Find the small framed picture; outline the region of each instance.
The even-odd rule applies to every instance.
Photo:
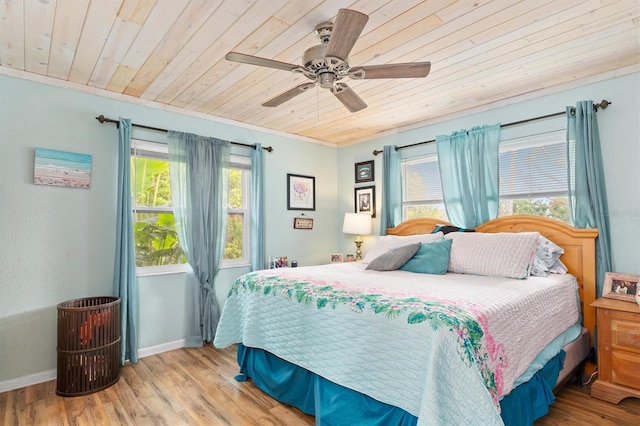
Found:
[[[602,295],[604,297],[631,302],[635,303],[635,295],[638,293],[639,289],[640,276],[636,275],[607,272],[605,276]]]
[[[356,163],[355,164],[355,183],[373,182],[375,178],[374,173],[374,160]]]
[[[294,229],[302,229],[309,230],[313,229],[313,219],[304,217],[296,217],[298,218],[294,218]]]
[[[355,213],[365,213],[370,214],[374,218],[376,217],[375,192],[375,186],[367,186],[369,187],[355,188],[354,192],[355,196]]]
[[[334,253],[330,254],[330,262],[333,263],[341,263],[344,261],[343,254],[341,253]]]
[[[287,210],[315,210],[315,177],[292,174],[287,174]]]

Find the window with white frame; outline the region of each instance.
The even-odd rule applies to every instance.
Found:
[[[523,138],[501,141],[499,151],[500,201],[499,216],[520,215],[530,215],[550,217],[566,222],[570,222],[568,199],[568,189],[567,148],[563,130]],[[430,217],[448,220],[444,205],[438,160],[436,153],[430,155],[403,160],[402,165],[403,193],[403,220],[419,217]]]
[[[438,160],[436,153],[428,156],[404,160],[401,165],[402,176],[403,200],[403,220],[421,217],[425,217],[438,218],[443,220],[447,220],[447,216],[444,203],[441,184]]]
[[[547,217],[570,223],[570,216],[568,198],[568,174],[567,147],[564,131],[558,131],[517,139],[501,141],[499,151],[500,199],[499,216],[522,215],[530,215]]]
[[[168,150],[168,144],[136,140],[132,140],[131,159],[132,201],[134,220],[135,257],[138,275],[166,273],[186,270],[187,259],[180,244],[176,227],[171,198]],[[229,192],[228,221],[225,245],[221,267],[249,265],[249,196],[251,176],[250,158],[232,155],[229,178]]]

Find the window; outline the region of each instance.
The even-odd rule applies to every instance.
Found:
[[[564,132],[560,131],[501,142],[499,151],[500,199],[499,216],[520,215],[533,215],[553,218],[570,223],[570,214],[568,200],[568,180],[567,147]]]
[[[425,217],[438,218],[446,221],[447,217],[443,197],[441,184],[439,167],[436,154],[427,156],[403,161],[401,167],[402,172],[403,202],[403,220],[419,217]]]
[[[559,131],[501,142],[499,150],[500,201],[499,216],[520,215],[532,215],[550,217],[569,223],[570,217],[568,198],[566,147],[564,131]],[[430,217],[448,220],[443,199],[438,161],[436,153],[428,156],[404,160],[402,164],[403,194],[403,220],[419,217]]]
[[[134,222],[134,235],[136,264],[139,275],[185,271],[187,260],[179,241],[172,205],[168,153],[168,145],[159,143],[137,140],[132,140],[131,157],[131,175],[133,195],[132,199]],[[231,267],[249,264],[248,248],[249,222],[250,160],[246,157],[232,156],[229,180],[229,191],[228,222],[224,253],[221,267]]]

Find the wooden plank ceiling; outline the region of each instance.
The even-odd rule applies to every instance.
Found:
[[[338,145],[369,139],[380,133],[422,123],[576,80],[612,72],[627,73],[637,70],[640,62],[640,8],[637,0],[427,0],[3,0],[0,4],[0,66],[26,78],[35,73],[51,83],[65,81],[122,94],[183,109],[185,113],[207,114]],[[263,102],[308,80],[302,74],[227,61],[224,54],[233,51],[300,65],[302,52],[319,43],[312,31],[318,23],[334,19],[340,7],[367,13],[369,20],[350,54],[352,66],[425,61],[432,62],[431,74],[421,79],[348,80],[348,84],[369,106],[364,110],[351,114],[328,89],[312,89],[273,109],[260,106]]]

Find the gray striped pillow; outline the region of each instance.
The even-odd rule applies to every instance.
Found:
[[[422,242],[416,242],[416,243],[400,246],[389,250],[371,261],[366,268],[367,270],[388,271],[397,270],[413,257],[421,246]]]

